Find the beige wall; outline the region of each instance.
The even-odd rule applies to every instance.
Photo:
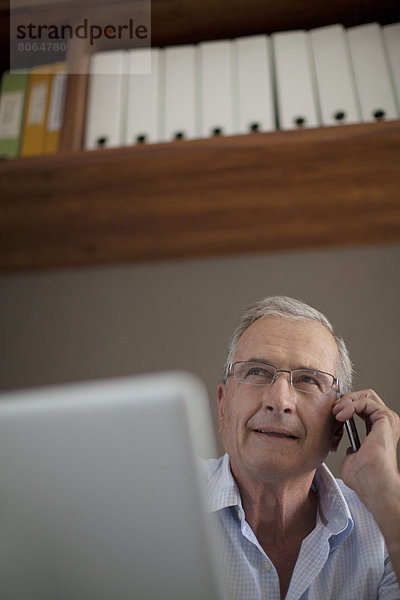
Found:
[[[400,322],[400,246],[272,254],[59,271],[1,275],[0,280],[0,324],[1,336],[0,385],[1,389],[173,369],[187,369],[198,374],[206,383],[213,405],[228,338],[238,315],[244,306],[266,295],[285,294],[300,298],[324,312],[348,343],[356,370],[355,387],[375,387],[387,403],[400,412],[400,395],[398,389]],[[338,458],[329,459],[329,463],[336,473],[343,448]]]

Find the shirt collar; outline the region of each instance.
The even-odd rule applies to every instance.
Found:
[[[208,484],[207,494],[208,496],[208,503],[210,512],[218,511],[231,506],[241,506],[241,501],[239,491],[231,472],[229,458],[228,454],[225,454],[222,459],[218,467],[212,476]]]
[[[326,465],[322,464],[317,470],[314,477],[314,484],[318,494],[319,500],[319,513],[321,520],[330,533],[334,535],[343,535],[346,537],[351,532],[354,523],[351,514],[348,504],[335,478]]]
[[[326,465],[322,464],[317,470],[314,479],[313,484],[319,496],[319,517],[326,528],[328,534],[336,535],[341,534],[341,539],[349,534],[353,526],[353,522],[348,505],[339,486],[334,477]],[[210,512],[218,511],[228,507],[235,506],[241,508],[241,501],[239,491],[230,469],[229,456],[225,453],[218,467],[213,474],[208,484],[208,502]]]

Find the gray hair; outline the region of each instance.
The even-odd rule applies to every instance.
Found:
[[[341,393],[351,392],[353,369],[348,350],[343,339],[336,335],[330,322],[322,313],[303,302],[299,300],[284,296],[274,296],[265,298],[249,306],[242,315],[229,343],[223,373],[223,382],[226,382],[228,376],[229,364],[233,362],[240,339],[245,331],[257,320],[269,316],[275,316],[297,320],[301,320],[317,322],[323,325],[332,335],[336,344],[338,352],[338,375]]]

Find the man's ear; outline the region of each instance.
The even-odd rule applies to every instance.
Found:
[[[334,428],[331,446],[330,451],[332,452],[336,452],[343,435],[344,423],[335,420]]]
[[[218,386],[217,391],[217,399],[218,413],[219,429],[220,434],[221,432],[222,422],[224,414],[225,408],[225,403],[226,387],[224,383],[220,383]]]

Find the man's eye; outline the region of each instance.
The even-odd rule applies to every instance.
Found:
[[[309,385],[311,385],[320,386],[320,382],[317,378],[312,375],[308,374],[302,374],[295,378],[295,383],[303,383]]]
[[[272,376],[271,372],[265,369],[258,367],[254,367],[248,370],[247,377],[256,377],[271,378]]]
[[[253,368],[249,370],[248,375],[248,376],[255,375],[265,375],[266,373],[263,369],[257,368]]]

